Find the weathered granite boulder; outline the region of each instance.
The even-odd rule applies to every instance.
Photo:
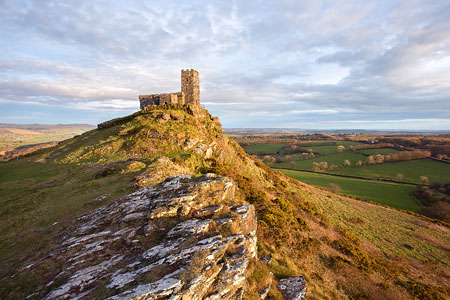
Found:
[[[288,300],[303,300],[306,294],[306,282],[303,276],[299,276],[297,277],[291,277],[283,279],[280,280],[278,284],[278,288],[282,293],[285,299]]]
[[[256,219],[254,207],[238,201],[235,197],[235,185],[230,179],[210,174],[199,177],[184,175],[169,178],[159,184],[139,190],[107,206],[101,207],[73,221],[71,233],[64,232],[59,246],[36,264],[51,264],[59,268],[59,273],[49,282],[37,289],[28,299],[161,299],[242,299],[246,285],[245,272],[250,261],[256,257]]]

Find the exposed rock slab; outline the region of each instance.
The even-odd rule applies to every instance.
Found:
[[[159,184],[136,191],[107,206],[102,207],[80,217],[73,222],[71,231],[63,235],[60,245],[45,258],[35,264],[52,264],[60,267],[60,272],[51,281],[40,287],[27,298],[52,300],[57,299],[190,299],[241,299],[245,289],[245,272],[250,261],[256,257],[256,219],[255,210],[252,205],[244,205],[235,199],[235,185],[230,179],[212,174],[208,174],[200,177],[181,175],[169,178]],[[232,224],[233,232],[229,231]]]
[[[288,300],[303,300],[306,294],[306,282],[303,276],[299,276],[297,277],[291,277],[283,279],[280,280],[278,284],[278,288],[282,293],[285,299]]]

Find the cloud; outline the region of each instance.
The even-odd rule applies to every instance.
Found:
[[[444,0],[428,1],[382,1],[367,3],[359,1],[337,1],[326,3],[310,1],[194,1],[182,2],[170,0],[156,3],[141,1],[49,1],[4,0],[0,9],[0,51],[0,101],[11,103],[33,103],[37,105],[52,105],[76,110],[121,111],[127,113],[138,108],[137,95],[144,93],[179,91],[179,69],[194,68],[200,70],[201,102],[215,114],[219,115],[225,127],[298,126],[324,126],[352,124],[351,120],[379,120],[382,125],[384,120],[410,120],[394,124],[435,129],[437,122],[430,122],[425,119],[450,120],[450,22],[450,3]],[[442,129],[449,123],[442,121]]]

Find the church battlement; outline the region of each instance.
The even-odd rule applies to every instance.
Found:
[[[189,104],[200,105],[199,75],[199,72],[193,69],[189,70],[181,70],[181,92],[156,94],[143,95],[139,95],[140,107],[142,109],[148,106],[154,105],[171,104]]]

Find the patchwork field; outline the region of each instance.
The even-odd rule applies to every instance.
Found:
[[[366,177],[377,178],[395,179],[398,173],[404,176],[404,181],[416,183],[420,183],[420,177],[424,176],[428,177],[430,181],[445,182],[450,182],[450,164],[448,164],[428,159],[423,159],[421,160],[416,160],[399,162],[395,162],[359,167],[353,167],[337,169],[332,172],[334,173]]]
[[[4,124],[0,123],[0,154],[2,154],[6,151],[12,150],[18,147],[35,144],[59,141],[64,140],[83,133],[96,127],[95,126],[84,124],[58,124],[54,125],[46,124]]]
[[[352,165],[354,165],[360,160],[365,162],[366,156],[357,153],[349,152],[342,152],[344,153],[339,153],[323,156],[316,157],[311,159],[296,161],[296,166],[290,166],[289,162],[283,163],[279,163],[273,164],[273,167],[283,167],[290,168],[298,170],[312,170],[313,162],[327,162],[329,167],[332,163],[338,166],[342,166],[345,160],[349,160]],[[294,159],[295,161],[295,156],[292,156]]]
[[[311,185],[322,187],[328,189],[330,188],[330,184],[334,184],[338,185],[340,189],[337,193],[344,195],[352,196],[364,200],[390,206],[395,208],[407,210],[415,212],[419,211],[422,207],[418,200],[413,197],[411,193],[415,190],[415,186],[409,185],[384,182],[380,182],[341,177],[330,175],[288,170],[279,169],[277,170],[293,178]]]
[[[282,147],[286,145],[286,143],[276,143],[272,144],[260,144],[245,146],[243,147],[246,152],[250,154],[257,154],[261,153],[268,154],[273,154],[280,150]]]
[[[317,152],[321,154],[322,155],[328,155],[332,154],[339,153],[337,146],[341,145],[345,147],[344,151],[348,151],[350,148],[350,146],[355,146],[361,144],[356,142],[350,141],[335,141],[335,145],[322,145],[320,144],[325,144],[324,142],[320,143],[321,142],[317,142],[311,146],[303,146],[306,148],[311,149],[315,152]],[[307,145],[309,144],[304,144]]]
[[[400,151],[395,149],[389,148],[382,148],[378,149],[368,149],[358,151],[360,152],[367,155],[384,154],[391,154],[399,152]]]
[[[416,193],[422,200],[416,198],[413,194],[418,188],[416,185],[438,182],[443,186],[450,181],[450,164],[429,159],[423,159],[367,165],[367,156],[379,154],[385,155],[397,153],[401,151],[391,148],[386,148],[385,144],[380,144],[380,148],[371,148],[377,145],[370,144],[370,149],[363,149],[353,152],[351,147],[365,144],[353,141],[317,140],[294,142],[297,147],[287,147],[285,152],[277,152],[284,144],[275,144],[274,140],[262,145],[260,139],[257,145],[243,147],[247,152],[258,155],[264,152],[272,157],[261,157],[267,164],[289,176],[312,185],[328,189],[339,194],[356,197],[360,199],[414,212],[419,212],[430,216],[433,213],[427,212],[430,202],[424,202],[423,197]],[[434,193],[434,204],[447,197],[445,193],[435,190],[427,193]],[[336,176],[334,175],[343,175],[361,177],[365,178],[352,178]],[[382,180],[392,180],[396,182],[388,182]]]

